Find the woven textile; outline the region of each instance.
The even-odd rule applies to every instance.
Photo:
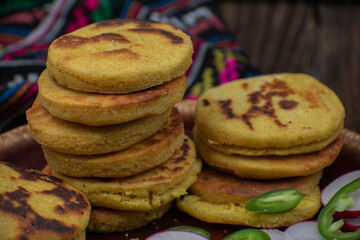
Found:
[[[217,3],[212,0],[165,0],[161,1],[101,0],[8,0],[1,1],[0,16],[0,132],[3,132],[26,122],[24,112],[32,103],[37,93],[37,78],[46,66],[47,49],[50,43],[56,38],[91,23],[111,18],[138,18],[169,23],[181,29],[191,36],[194,44],[194,61],[187,73],[188,79],[188,87],[184,98],[195,99],[208,88],[240,78],[258,75],[259,71],[250,64],[241,47],[228,32],[218,11]]]

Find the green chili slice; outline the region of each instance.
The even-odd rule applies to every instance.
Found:
[[[347,209],[354,204],[354,200],[350,193],[354,192],[360,188],[360,178],[359,178],[349,183],[336,192],[332,198],[329,201],[322,209],[319,214],[318,219],[318,228],[319,232],[324,238],[328,239],[349,240],[360,239],[360,229],[354,232],[343,232],[345,233],[339,231],[341,227],[342,227],[344,223],[342,219],[337,221],[333,222],[333,215],[336,211],[341,212]]]
[[[263,231],[256,229],[246,228],[248,229],[243,229],[235,232],[231,234],[224,238],[222,239],[225,240],[271,240],[271,239],[268,234]]]
[[[278,212],[282,212],[290,210],[294,208],[301,202],[303,195],[296,189],[276,189],[278,190],[273,190],[260,195],[249,200],[245,205],[245,209],[255,212],[274,213]]]

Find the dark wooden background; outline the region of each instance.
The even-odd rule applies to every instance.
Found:
[[[345,127],[353,131],[360,132],[360,1],[249,1],[243,1],[227,0],[225,1],[218,1],[223,19],[230,31],[248,55],[252,63],[264,73],[285,72],[301,72],[310,74],[320,80],[338,94],[346,109]]]

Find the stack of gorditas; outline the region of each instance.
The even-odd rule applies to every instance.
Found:
[[[168,24],[132,19],[111,19],[92,24],[60,37],[51,43],[48,53],[47,69],[40,76],[38,82],[39,89],[38,96],[33,105],[26,113],[32,136],[42,147],[47,163],[51,167],[53,175],[64,180],[84,193],[91,204],[92,208],[88,231],[103,232],[123,231],[138,228],[164,215],[171,206],[172,200],[186,193],[187,188],[194,182],[201,168],[201,161],[196,159],[194,144],[184,133],[183,123],[175,104],[181,100],[186,89],[187,80],[184,74],[191,64],[193,49],[191,40],[185,33]]]
[[[321,207],[319,183],[322,176],[323,169],[333,163],[342,148],[341,131],[343,127],[345,114],[344,107],[336,94],[319,81],[308,75],[283,73],[266,75],[237,80],[206,91],[198,100],[195,117],[194,140],[198,153],[206,163],[196,182],[189,189],[190,193],[177,202],[179,208],[197,218],[207,222],[242,225],[260,228],[270,228],[285,227],[313,217]],[[303,196],[298,205],[290,210],[269,213],[261,211],[252,211],[244,207],[248,201],[262,194],[279,189],[297,189]],[[272,198],[276,203],[279,195]]]

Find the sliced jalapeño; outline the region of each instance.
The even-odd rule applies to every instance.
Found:
[[[343,232],[339,231],[345,222],[341,219],[336,221],[333,216],[335,212],[340,212],[344,211],[348,208],[354,204],[354,198],[350,194],[360,189],[360,178],[358,178],[344,186],[338,191],[335,194],[329,201],[322,209],[319,214],[318,219],[318,228],[319,232],[324,238],[328,239],[347,240],[351,240],[360,239],[360,229],[354,232]]]
[[[279,189],[270,191],[255,197],[249,200],[245,205],[245,209],[255,212],[271,213],[282,212],[290,210],[294,208],[301,202],[303,195],[296,189],[290,188],[292,189]]]

